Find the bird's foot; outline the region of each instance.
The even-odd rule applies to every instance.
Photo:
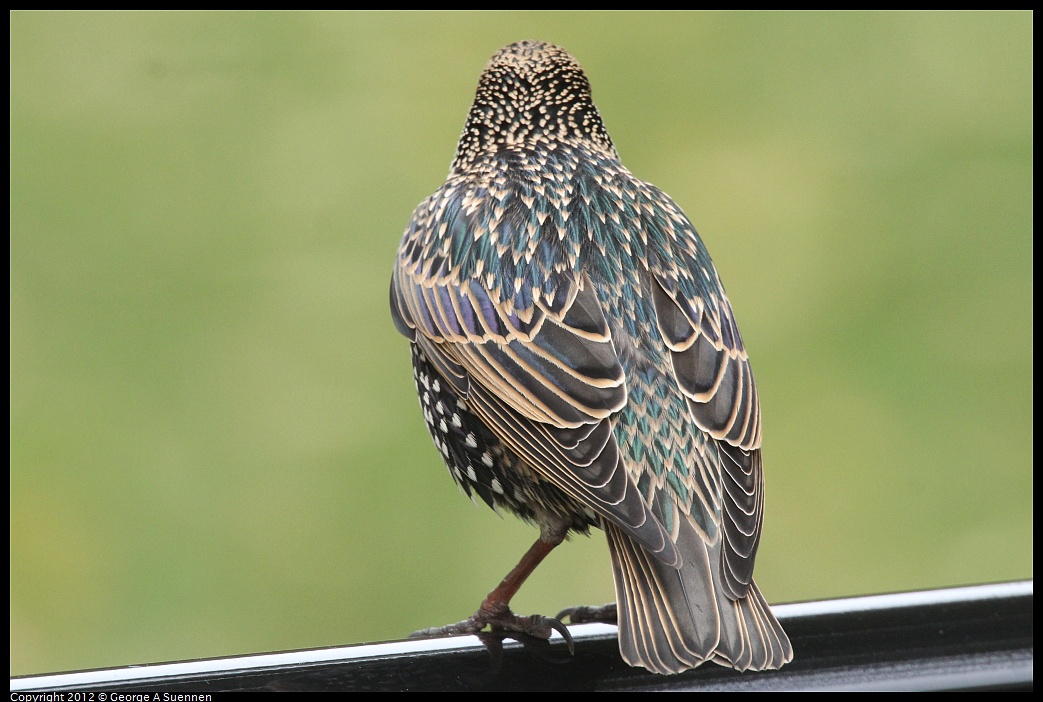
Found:
[[[513,638],[512,634],[548,640],[554,630],[564,638],[570,652],[574,654],[574,643],[571,635],[559,619],[539,615],[523,616],[516,615],[505,605],[489,605],[484,602],[474,615],[462,621],[444,626],[422,629],[411,634],[411,638],[423,638],[444,636],[477,635],[488,627],[493,634],[505,635]]]
[[[568,619],[570,624],[592,623],[596,622],[601,623],[616,624],[618,620],[617,613],[617,606],[614,601],[601,606],[579,606],[567,608],[557,614],[557,620]]]

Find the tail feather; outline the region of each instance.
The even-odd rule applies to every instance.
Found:
[[[755,584],[751,582],[746,597],[734,601],[724,594],[719,573],[721,566],[720,541],[709,546],[685,519],[676,542],[684,560],[680,569],[674,569],[650,556],[626,534],[611,524],[605,524],[614,569],[621,655],[628,664],[641,666],[658,673],[675,673],[695,667],[708,660],[740,670],[762,670],[778,668],[792,659],[792,649],[788,638]]]
[[[718,642],[719,625],[715,608],[698,607],[699,591],[689,594],[678,575],[679,571],[668,566],[661,567],[635,542],[615,526],[606,528],[613,559],[621,653],[627,663],[641,665],[657,672],[667,673],[694,667],[702,663],[707,658],[701,652],[714,650]],[[618,593],[640,593],[632,598]]]

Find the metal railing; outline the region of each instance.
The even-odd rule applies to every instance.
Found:
[[[94,691],[99,702],[113,692],[315,691],[606,690],[1032,690],[1033,582],[1018,582],[780,605],[772,608],[790,635],[795,653],[794,661],[779,671],[743,674],[710,664],[677,676],[659,676],[626,666],[619,657],[614,626],[591,624],[569,627],[575,639],[575,656],[570,656],[558,633],[548,642],[466,637],[403,641],[11,678],[12,700],[30,700],[19,693],[46,691]]]

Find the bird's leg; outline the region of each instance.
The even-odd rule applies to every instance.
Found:
[[[573,645],[571,636],[564,625],[556,619],[539,615],[525,617],[514,614],[509,607],[510,601],[525,581],[550,552],[563,541],[567,528],[543,528],[540,536],[518,563],[493,591],[483,601],[474,615],[458,623],[425,629],[413,633],[412,637],[425,637],[476,634],[488,626],[495,633],[520,633],[543,639],[549,638],[553,629],[561,634],[572,652]]]

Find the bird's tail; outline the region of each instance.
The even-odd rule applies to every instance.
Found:
[[[620,651],[624,661],[633,666],[641,666],[658,673],[677,673],[709,661],[740,670],[762,670],[779,668],[793,658],[789,639],[753,581],[743,599],[731,600],[722,590],[720,580],[720,538],[715,545],[708,545],[687,519],[682,519],[677,541],[684,562],[680,569],[671,568],[649,554],[613,524],[604,525],[612,557],[617,603]]]

